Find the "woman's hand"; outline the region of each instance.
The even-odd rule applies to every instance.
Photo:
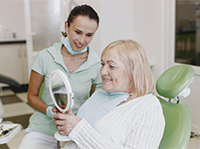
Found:
[[[81,120],[81,118],[77,116],[74,115],[71,111],[70,109],[69,111],[68,111],[65,113],[59,113],[58,111],[57,115],[56,113],[53,118],[54,118],[54,124],[56,125],[59,132],[59,134],[68,136],[73,129]]]
[[[54,106],[52,110],[55,114],[56,113],[61,112]],[[60,105],[58,106],[62,109],[65,109],[66,107],[66,105]]]

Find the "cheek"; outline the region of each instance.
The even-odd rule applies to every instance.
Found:
[[[126,74],[122,74],[124,75],[118,76],[118,79],[116,80],[119,86],[123,87],[121,88],[126,88],[127,90],[128,86],[129,88],[130,82],[131,81],[128,75]]]
[[[78,36],[75,32],[71,34],[71,38],[74,40],[78,38]]]
[[[86,38],[86,42],[89,43],[90,43],[93,38],[93,36],[91,37]]]

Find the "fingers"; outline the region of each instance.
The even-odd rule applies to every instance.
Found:
[[[72,108],[70,108],[67,112],[67,114],[71,115],[75,115],[72,113]]]
[[[54,106],[52,110],[54,113],[58,113],[59,112],[57,108],[55,107]]]
[[[52,110],[54,113],[58,113],[60,111],[55,107],[54,106]],[[66,107],[66,105],[60,105],[58,106],[62,109],[65,109]]]
[[[55,114],[53,118],[57,120],[63,120],[67,118],[67,114],[60,113],[56,113],[58,114]]]
[[[57,125],[57,129],[60,131],[64,131],[64,127],[61,125]]]
[[[66,107],[66,105],[60,105],[59,106],[61,109],[65,109]]]
[[[65,131],[64,132],[64,127],[62,126],[58,126],[57,124],[57,127],[59,134],[63,135],[67,135]]]
[[[62,113],[58,113],[53,116],[54,120],[53,123],[56,125],[64,125],[65,124],[65,120],[67,117],[68,116],[64,116]]]
[[[61,120],[55,120],[52,122],[56,125],[65,125],[65,121]]]
[[[70,134],[71,130],[72,129],[65,129],[65,127],[63,126],[57,126],[57,127],[59,134],[68,136]]]

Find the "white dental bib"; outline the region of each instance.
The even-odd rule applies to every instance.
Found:
[[[118,104],[119,104],[123,101],[127,100],[130,94],[121,92],[111,93],[106,92],[100,88],[96,90],[92,95],[79,109],[77,115],[78,116],[86,120],[90,125],[94,126],[95,122],[96,122],[105,115],[116,108]]]

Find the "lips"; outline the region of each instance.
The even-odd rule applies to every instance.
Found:
[[[76,43],[75,44],[78,49],[79,47],[79,49],[84,47],[84,45]]]
[[[108,78],[103,78],[103,81],[108,82],[112,81],[112,79]]]

